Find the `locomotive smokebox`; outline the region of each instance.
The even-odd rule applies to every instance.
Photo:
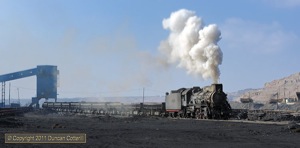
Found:
[[[213,84],[211,85],[212,91],[213,92],[223,92],[223,85],[221,84]]]

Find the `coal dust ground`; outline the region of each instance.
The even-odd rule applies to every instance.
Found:
[[[0,145],[1,148],[8,147],[53,147],[57,148],[62,147],[114,147],[118,148],[129,147],[147,147],[151,148],[156,147],[187,147],[217,147],[215,148],[224,147],[263,148],[270,147],[274,148],[291,147],[300,147],[300,132],[298,123],[292,123],[286,124],[285,122],[269,123],[265,124],[230,121],[216,121],[206,120],[184,119],[174,119],[155,117],[123,117],[101,116],[69,115],[61,115],[53,113],[47,114],[36,112],[32,112],[16,117],[0,117],[0,132],[1,130]],[[5,144],[4,133],[86,133],[86,138],[87,142],[84,144]]]

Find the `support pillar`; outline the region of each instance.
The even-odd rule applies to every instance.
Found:
[[[39,109],[39,102],[40,98],[34,97],[32,97],[32,102],[30,106],[36,105],[34,106],[36,107],[34,108]]]

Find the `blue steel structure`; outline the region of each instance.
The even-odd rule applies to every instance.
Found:
[[[57,66],[47,65],[41,65],[36,68],[35,68],[17,72],[1,75],[0,76],[0,82],[2,82],[2,98],[1,107],[5,107],[5,82],[8,81],[19,79],[32,76],[36,76],[37,78],[37,86],[36,97],[33,97],[32,100],[31,106],[35,105],[37,109],[38,107],[39,109],[39,100],[43,98],[47,99],[45,100],[51,99],[55,99],[55,103],[57,100],[57,77],[59,73],[58,69],[57,71]]]

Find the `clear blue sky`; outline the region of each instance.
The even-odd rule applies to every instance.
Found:
[[[164,92],[182,87],[202,86],[210,85],[211,81],[205,81],[186,74],[185,70],[178,68],[174,65],[166,69],[155,66],[154,57],[160,54],[158,50],[161,41],[168,37],[169,32],[162,27],[162,20],[169,17],[171,13],[183,8],[194,11],[203,19],[206,24],[218,24],[222,34],[222,39],[219,43],[223,53],[223,62],[220,66],[221,73],[220,81],[224,86],[224,91],[229,92],[247,88],[258,88],[263,87],[264,83],[279,78],[298,72],[300,68],[299,60],[300,32],[299,28],[300,0],[228,0],[224,1],[216,0],[183,1],[157,0],[142,1],[138,0],[91,0],[87,1],[79,0],[28,0],[24,1],[8,0],[0,0],[0,49],[1,55],[0,74],[4,74],[36,67],[36,65],[57,65],[60,71],[58,92],[60,97],[92,97],[141,95],[143,86],[146,90],[146,95],[164,95]],[[12,97],[16,97],[16,91],[19,87],[21,98],[28,98],[35,96],[36,82],[35,77],[11,81],[12,89]]]

